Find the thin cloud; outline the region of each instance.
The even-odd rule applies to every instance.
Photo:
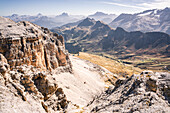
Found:
[[[132,8],[143,9],[147,9],[145,7],[137,6],[130,5],[117,3],[111,2],[101,2],[105,4],[106,4],[119,6],[124,7]]]
[[[155,1],[148,3],[146,3],[138,4],[138,6],[147,8],[148,9],[156,9],[154,8],[161,9],[167,7],[169,7],[170,5],[170,0],[155,0]]]

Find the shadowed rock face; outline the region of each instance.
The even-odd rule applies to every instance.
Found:
[[[127,32],[123,29],[118,27],[116,30],[111,30],[108,34],[108,36],[102,39],[96,47],[96,48],[98,47],[102,48],[103,51],[117,51],[120,55],[122,51],[126,53],[130,53],[128,52],[139,54],[155,54],[160,53],[168,56],[169,55],[169,51],[168,48],[170,44],[170,37],[168,34],[159,32],[153,32],[143,33],[139,31],[129,32]]]
[[[6,18],[0,17],[0,53],[4,55],[7,60],[9,64],[11,69],[24,64],[28,65],[32,65],[43,70],[50,69],[48,70],[54,69],[60,66],[64,66],[69,65],[69,59],[67,51],[65,49],[64,40],[62,36],[58,36],[58,34],[50,32],[48,29],[38,26],[29,22],[25,22],[25,21],[17,23]]]

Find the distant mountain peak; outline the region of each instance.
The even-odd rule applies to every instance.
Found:
[[[41,17],[42,17],[44,16],[40,13],[39,12],[36,16],[40,18]]]
[[[37,16],[42,16],[42,14],[40,13],[38,13]]]
[[[95,21],[95,20],[88,17],[83,20],[87,21]]]
[[[63,12],[60,16],[64,16],[68,17],[69,16],[68,13]]]
[[[84,19],[81,23],[79,23],[78,27],[86,26],[90,26],[95,24],[95,20],[87,17],[88,18]]]
[[[109,15],[102,12],[97,12],[93,15],[98,16],[102,16],[105,15],[103,16],[107,15]]]
[[[20,15],[17,14],[12,14],[12,17],[16,17]]]
[[[95,20],[99,20],[104,22],[105,23],[109,24],[111,21],[117,17],[115,14],[108,14],[101,12],[97,11],[99,12],[97,12],[93,14],[88,16],[90,18],[94,18]]]
[[[167,7],[163,10],[170,10],[170,7]]]
[[[126,32],[123,28],[119,27],[117,27],[115,31],[118,32]]]

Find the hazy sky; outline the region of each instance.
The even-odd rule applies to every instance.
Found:
[[[68,14],[77,15],[87,15],[95,13],[96,11],[100,11],[106,13],[118,14],[123,13],[135,13],[143,11],[149,9],[156,9],[154,8],[162,9],[166,7],[170,7],[170,0],[0,0],[0,16],[5,16],[13,14],[18,14],[35,15],[39,13],[41,13],[44,15],[58,15],[62,13],[63,12],[67,12]]]

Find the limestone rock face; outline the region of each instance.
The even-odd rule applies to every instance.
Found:
[[[6,18],[0,17],[0,52],[7,60],[9,64],[11,69],[13,69],[17,66],[23,65],[24,64],[28,65],[32,65],[43,70],[51,69],[55,69],[60,66],[63,66],[70,65],[70,63],[67,51],[65,49],[64,40],[62,36],[58,36],[58,34],[54,33],[51,32],[47,29],[25,21],[17,23]]]
[[[50,32],[47,28],[44,28],[36,25],[29,22],[25,22],[25,21],[17,23],[11,20],[6,18],[0,17],[0,112],[4,113],[7,112],[16,112],[20,113],[27,112],[47,112],[64,111],[67,107],[68,103],[66,96],[61,88],[57,84],[55,78],[56,74],[65,72],[66,73],[72,73],[72,66],[70,61],[68,52],[65,50],[64,39],[62,36],[58,36],[58,34]],[[21,105],[25,108],[18,107],[17,106]],[[13,110],[12,108],[15,104],[15,108]],[[5,94],[7,96],[5,99]],[[7,106],[7,108],[4,107]]]

